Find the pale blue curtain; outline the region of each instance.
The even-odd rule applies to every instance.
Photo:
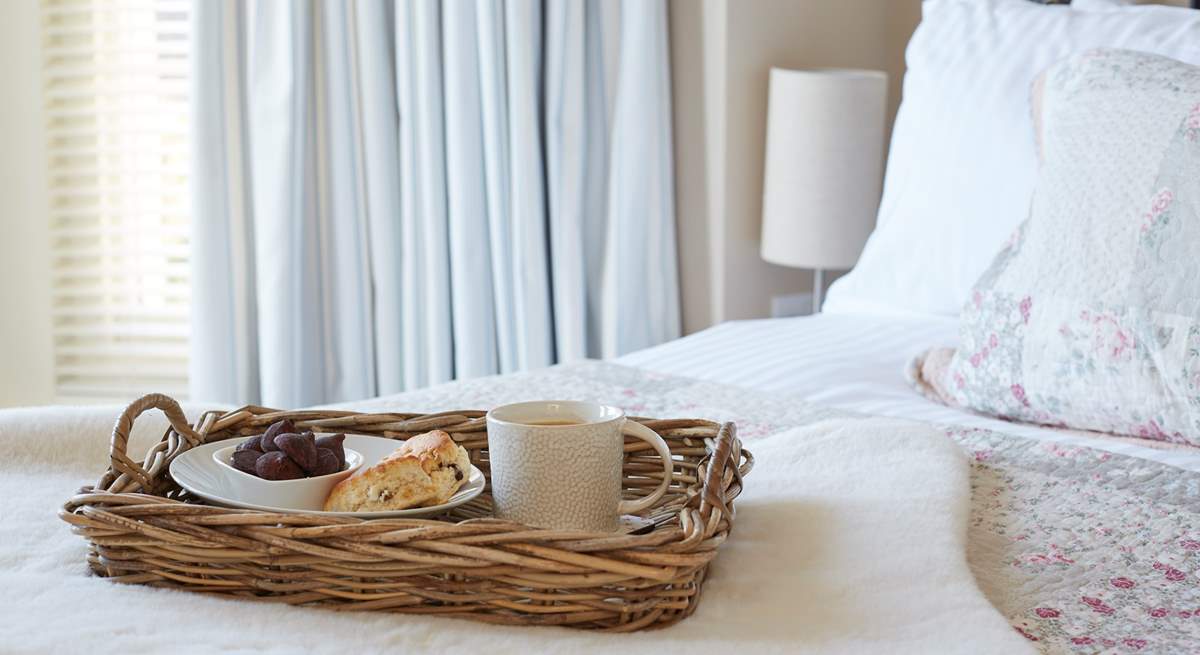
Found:
[[[420,0],[268,1],[211,0],[196,4],[193,91],[193,312],[191,382],[193,399],[290,407],[383,395],[458,378],[522,370],[585,357],[611,357],[677,337],[680,331],[674,224],[666,0]]]

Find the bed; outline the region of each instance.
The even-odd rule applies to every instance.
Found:
[[[914,390],[910,363],[921,351],[958,342],[956,308],[1012,224],[1012,185],[1031,184],[1032,172],[1012,179],[979,177],[912,211],[885,199],[877,232],[895,247],[869,246],[861,266],[830,299],[832,311],[812,317],[732,322],[607,362],[581,361],[514,375],[473,379],[345,405],[359,410],[439,411],[564,396],[616,404],[636,416],[696,416],[732,422],[759,461],[739,502],[735,533],[716,560],[697,614],[665,630],[627,635],[593,634],[554,628],[520,629],[435,618],[354,613],[225,600],[161,589],[119,585],[87,575],[84,543],[53,518],[67,494],[97,476],[117,406],[0,410],[0,495],[6,499],[0,522],[0,651],[25,654],[86,648],[89,652],[375,652],[384,650],[478,652],[791,652],[838,653],[1193,652],[1200,641],[1200,448],[1007,422],[936,403]],[[1024,66],[1031,71],[1062,55],[1063,31],[1082,21],[1117,25],[1127,10],[1102,8],[1056,26]],[[892,163],[908,158],[932,169],[961,166],[962,149],[899,141],[892,147]],[[1149,48],[1195,48],[1195,18],[1187,31],[1151,11],[1162,31],[1126,34]],[[960,229],[961,216],[934,206],[954,195],[999,197],[981,216],[971,230]],[[138,422],[130,446],[137,453],[161,436],[164,421]],[[918,74],[905,81],[909,115],[920,114],[919,92]],[[921,184],[925,171],[915,172],[888,182],[894,188]],[[1004,134],[990,136],[997,152],[1022,143]],[[937,130],[980,131],[969,117]],[[968,0],[940,0],[957,11],[977,11]],[[1003,159],[1030,163],[1032,145]],[[957,115],[977,115],[968,96]],[[1015,76],[1012,88],[1026,89],[1030,77]],[[866,284],[874,267],[889,277]],[[1028,119],[1022,95],[1013,113]],[[988,47],[1012,48],[1012,42],[998,39]],[[973,52],[982,42],[960,36]],[[970,81],[979,75],[965,69],[955,72]],[[932,26],[925,36],[945,42]]]
[[[942,432],[961,448],[970,464],[970,506],[961,523],[972,586],[959,596],[925,592],[951,605],[929,612],[930,625],[917,625],[923,635],[938,635],[938,652],[1020,652],[1022,642],[1046,652],[1182,652],[1200,639],[1196,574],[1200,535],[1195,505],[1200,483],[1200,451],[1158,448],[1118,439],[1009,424],[937,405],[908,388],[904,375],[907,355],[933,343],[953,343],[954,320],[880,315],[823,315],[805,318],[734,322],[609,362],[579,362],[512,376],[469,380],[352,405],[364,409],[444,409],[535,397],[566,396],[615,402],[635,414],[657,416],[697,415],[738,421],[743,439],[766,460],[786,454],[779,441],[814,437],[825,426],[869,413],[907,419]],[[740,532],[717,564],[697,615],[668,630],[618,637],[599,637],[554,629],[525,631],[444,619],[355,615],[267,605],[247,605],[175,592],[116,585],[85,574],[84,544],[51,518],[65,491],[88,479],[104,456],[104,435],[117,407],[0,411],[0,490],[11,500],[0,528],[0,560],[8,593],[0,597],[0,642],[7,652],[42,652],[66,638],[94,642],[93,652],[231,649],[286,652],[292,643],[271,627],[278,624],[316,653],[343,650],[348,641],[368,650],[389,647],[513,651],[553,647],[584,651],[660,652],[687,635],[700,653],[739,647],[765,652],[929,652],[930,642],[897,636],[883,610],[826,624],[846,631],[838,640],[820,631],[794,593],[848,604],[847,617],[873,604],[866,599],[814,587],[813,573],[779,550],[779,567],[760,559],[772,549],[806,549],[813,541],[771,541],[762,530],[773,520],[763,509],[805,494],[803,487],[772,500],[749,495],[739,514]],[[135,438],[149,444],[163,423],[148,421]],[[879,588],[874,592],[892,608],[903,590]],[[215,633],[216,626],[245,619],[249,625]],[[1017,641],[1005,641],[994,625],[998,621]],[[767,488],[776,483],[768,472],[758,481]],[[950,585],[956,578],[948,572],[937,583]]]

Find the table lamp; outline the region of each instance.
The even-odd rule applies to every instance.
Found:
[[[874,225],[881,190],[884,128],[887,93],[887,74],[880,71],[843,69],[792,70],[771,68],[762,213],[761,258],[770,263],[813,270],[813,313],[821,310],[825,269],[849,269],[854,265]]]

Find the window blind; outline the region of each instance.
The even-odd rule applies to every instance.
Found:
[[[52,268],[52,315],[56,393],[63,399],[123,399],[152,390],[183,396],[187,387],[189,279],[188,102],[190,0],[41,0]]]

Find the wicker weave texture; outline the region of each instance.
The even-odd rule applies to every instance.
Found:
[[[109,469],[94,486],[83,488],[66,503],[59,516],[90,543],[88,561],[93,572],[116,581],[341,610],[366,610],[445,615],[503,624],[563,626],[614,631],[630,631],[672,624],[694,612],[709,564],[731,532],[734,502],[754,461],[737,439],[734,425],[696,419],[638,420],[659,433],[671,448],[675,469],[668,493],[643,516],[655,523],[647,534],[605,534],[544,530],[491,518],[490,492],[435,519],[360,519],[304,514],[283,514],[208,506],[177,486],[167,472],[173,458],[193,445],[261,433],[273,422],[290,417],[299,428],[403,439],[433,429],[444,430],[469,451],[473,463],[488,474],[486,424],[482,410],[427,414],[366,414],[343,411],[280,411],[250,405],[227,413],[209,412],[191,426],[175,400],[154,393],[135,402],[121,415],[113,429]],[[629,498],[649,494],[663,478],[661,459],[645,442],[629,438],[625,445],[624,488]],[[149,409],[163,410],[172,426],[140,463],[126,455],[128,437],[135,418]]]

